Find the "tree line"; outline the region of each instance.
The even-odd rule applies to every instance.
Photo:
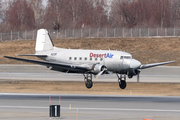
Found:
[[[51,29],[68,29],[91,28],[155,28],[159,27],[163,28],[174,27],[180,27],[180,0],[0,0],[0,31],[19,30],[29,30],[42,28]]]

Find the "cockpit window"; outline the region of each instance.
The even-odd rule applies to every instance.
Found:
[[[120,59],[124,59],[122,58],[127,59],[132,59],[132,56],[120,56]]]
[[[131,56],[124,56],[124,59],[131,59]]]

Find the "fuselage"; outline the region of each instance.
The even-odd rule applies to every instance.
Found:
[[[106,66],[108,70],[109,71],[116,72],[120,73],[128,71],[131,69],[131,63],[135,61],[138,65],[136,66],[139,67],[140,63],[140,62],[133,59],[132,60],[132,55],[126,52],[121,51],[107,50],[90,50],[72,49],[68,49],[56,48],[56,47],[52,50],[48,51],[44,51],[48,57],[44,58],[46,60],[50,62],[57,62],[67,64],[79,65],[83,66],[95,64],[101,64]],[[43,54],[42,52],[38,52],[37,54]]]

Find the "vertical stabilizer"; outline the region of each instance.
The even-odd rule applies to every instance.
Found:
[[[43,51],[52,50],[54,46],[51,39],[49,34],[47,30],[45,29],[41,29],[37,31],[37,35],[36,44],[35,51]]]

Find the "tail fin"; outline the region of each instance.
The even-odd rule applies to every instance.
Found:
[[[38,29],[37,35],[36,44],[35,51],[43,51],[52,50],[54,46],[50,36],[47,30],[45,29],[40,29],[39,31]]]

